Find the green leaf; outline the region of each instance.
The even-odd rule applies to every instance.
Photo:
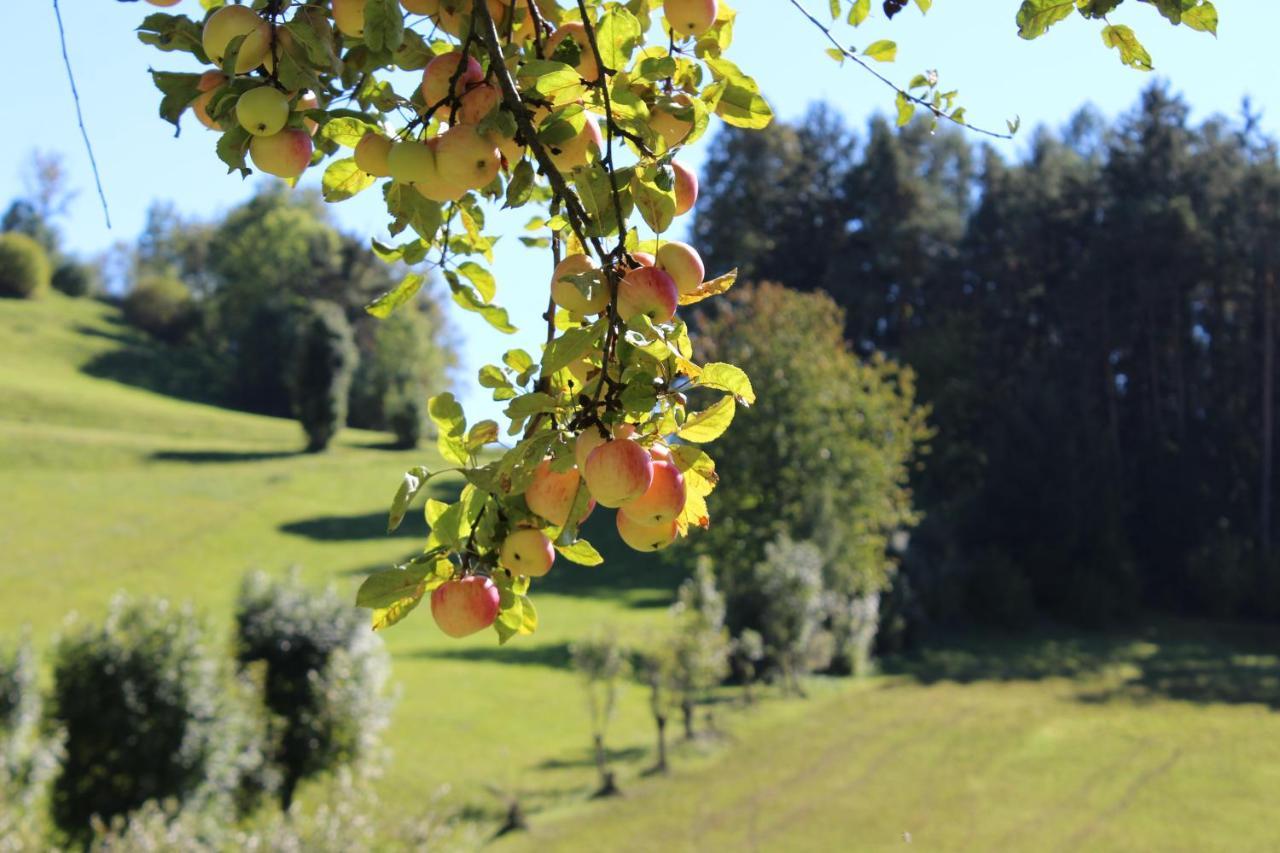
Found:
[[[896,59],[897,47],[895,42],[888,40],[878,40],[867,46],[863,51],[863,55],[879,62],[892,62]]]
[[[847,23],[856,27],[866,20],[870,12],[870,0],[853,0],[850,10],[847,17]]]
[[[1024,39],[1034,39],[1044,34],[1050,27],[1067,17],[1076,7],[1077,0],[1024,0],[1016,15],[1016,22],[1018,26],[1018,35]]]
[[[389,513],[387,533],[392,533],[399,527],[413,499],[431,476],[428,470],[422,466],[416,466],[405,473],[402,481],[393,499]]]
[[[904,93],[899,92],[896,98],[895,103],[897,112],[896,123],[898,127],[902,127],[908,124],[911,120],[914,114],[915,108],[915,103],[908,98]]]
[[[371,123],[352,117],[338,117],[326,122],[319,130],[320,137],[345,147],[352,148],[359,144],[367,133],[377,132],[377,128]]]
[[[324,172],[322,179],[322,196],[326,202],[336,202],[349,199],[370,186],[376,180],[374,176],[361,170],[356,164],[354,158],[345,158],[331,162]]]
[[[594,547],[586,539],[579,539],[570,545],[556,545],[556,550],[567,559],[580,565],[593,566],[602,564],[605,560]]]
[[[533,604],[532,600],[526,595],[519,596],[521,608],[520,607],[522,618],[521,623],[518,629],[518,633],[522,635],[530,635],[536,632],[538,624],[538,618],[536,609]]]
[[[200,74],[151,71],[153,82],[163,95],[159,109],[160,117],[178,127],[180,116],[200,93],[199,86]]]
[[[406,227],[411,227],[423,240],[432,241],[443,223],[442,204],[427,199],[410,186],[396,182],[389,182],[385,185],[384,196],[388,211],[394,218],[389,230],[393,236],[401,232]]]
[[[735,403],[733,397],[724,397],[707,409],[689,417],[684,424],[677,432],[677,436],[686,441],[696,444],[711,442],[723,434],[732,422],[735,411]]]
[[[520,66],[518,73],[518,82],[522,90],[531,90],[552,103],[553,106],[560,106],[580,100],[585,93],[586,89],[580,76],[574,68],[564,63],[547,60],[531,60]]]
[[[517,397],[511,401],[504,413],[508,418],[517,419],[527,417],[531,415],[547,412],[553,412],[556,408],[556,402],[550,395],[540,392],[532,392]]]
[[[1124,65],[1144,71],[1151,71],[1153,67],[1150,55],[1139,41],[1131,28],[1124,25],[1109,25],[1102,30],[1102,42],[1108,47],[1115,48],[1119,53],[1120,59]]]
[[[1077,0],[1076,5],[1080,14],[1087,19],[1101,19],[1118,7],[1123,0]]]
[[[479,314],[494,328],[504,333],[510,334],[518,331],[509,321],[507,311],[482,299],[474,286],[462,282],[458,274],[453,270],[445,270],[445,276],[455,303],[466,310]]]
[[[597,45],[605,68],[620,71],[625,70],[635,49],[642,39],[642,29],[640,23],[632,13],[621,7],[615,7],[602,16],[596,28]]]
[[[516,208],[525,204],[531,198],[535,177],[535,173],[532,165],[528,159],[522,159],[515,166],[507,187],[504,208]]]
[[[364,7],[364,41],[373,51],[388,51],[393,52],[400,47],[404,39],[403,21],[398,0],[366,0]]]
[[[1194,30],[1210,33],[1217,37],[1218,13],[1215,6],[1209,0],[1205,0],[1199,5],[1182,13],[1182,23]]]
[[[729,392],[739,401],[746,405],[754,404],[756,397],[748,375],[740,368],[732,364],[715,362],[705,365],[695,381],[698,386]]]
[[[475,451],[487,444],[497,441],[499,434],[499,427],[496,421],[486,419],[475,424],[468,433],[466,443],[468,450]]]
[[[674,179],[668,167],[650,167],[636,170],[632,179],[631,187],[636,206],[645,222],[655,233],[660,234],[666,231],[671,225],[675,214],[676,202],[674,187]]]
[[[932,0],[914,0],[917,6],[923,14],[927,14],[930,10],[932,5]]]
[[[216,145],[216,153],[221,160],[229,166],[228,172],[239,170],[244,177],[252,173],[246,166],[245,157],[247,153],[251,137],[240,125],[237,124],[221,135]]]
[[[727,124],[746,129],[760,129],[770,125],[774,113],[760,93],[758,85],[753,79],[742,73],[731,61],[720,59],[707,59],[706,63],[720,79],[712,88],[715,104],[715,111]]]
[[[175,15],[164,13],[153,13],[146,16],[137,29],[139,41],[167,52],[176,51],[192,53],[202,63],[210,62],[202,47],[202,25],[182,15]]]
[[[551,341],[544,350],[541,365],[543,375],[548,376],[565,367],[592,349],[602,335],[604,320],[599,320],[590,326],[569,329]]]
[[[460,274],[467,278],[476,289],[485,302],[491,302],[496,294],[496,282],[492,274],[477,263],[471,261],[467,261],[458,265],[457,269]]]
[[[428,414],[438,431],[437,442],[440,453],[447,459],[459,465],[465,465],[469,457],[464,438],[466,427],[466,420],[461,406],[450,392],[444,392],[430,398],[428,402]]]
[[[417,294],[425,280],[424,276],[414,273],[408,273],[395,288],[381,295],[364,307],[364,311],[383,320],[401,306],[408,302]]]
[[[356,598],[356,606],[371,609],[384,608],[415,593],[420,597],[424,580],[431,570],[424,566],[405,569],[398,568],[376,572],[365,579],[358,590]]]

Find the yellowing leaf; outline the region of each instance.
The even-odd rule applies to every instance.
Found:
[[[737,268],[714,279],[702,283],[699,287],[687,294],[682,294],[679,298],[679,305],[685,305],[694,304],[710,297],[721,294],[729,290],[736,283],[737,273]]]
[[[755,403],[756,397],[748,375],[740,368],[731,364],[715,362],[704,365],[696,381],[699,386],[728,392],[746,405]]]
[[[730,397],[724,397],[707,409],[691,416],[677,432],[677,436],[683,440],[697,444],[710,442],[722,435],[732,422],[735,411],[735,400]]]
[[[897,47],[895,42],[888,40],[878,40],[867,46],[863,51],[863,55],[879,62],[893,62],[896,58]]]

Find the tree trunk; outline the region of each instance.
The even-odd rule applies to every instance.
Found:
[[[681,707],[685,739],[691,740],[695,737],[694,726],[694,706],[692,700],[686,697],[681,699]]]
[[[593,794],[593,798],[600,798],[620,795],[622,791],[617,787],[614,773],[608,769],[606,754],[604,746],[603,735],[595,734],[594,741],[595,760],[600,778],[600,788]]]
[[[1274,297],[1275,275],[1269,268],[1265,274],[1263,308],[1263,340],[1261,406],[1261,456],[1259,516],[1261,546],[1265,557],[1269,557],[1271,548],[1272,494],[1272,482],[1274,443],[1273,437],[1274,379]]]
[[[665,714],[655,716],[657,731],[657,762],[654,768],[655,772],[668,773],[668,768],[667,749],[665,732],[667,723],[667,718]]]

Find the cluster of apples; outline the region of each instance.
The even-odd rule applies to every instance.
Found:
[[[241,94],[234,107],[236,120],[251,136],[249,155],[255,166],[262,171],[287,179],[298,178],[309,164],[313,153],[314,122],[299,120],[300,127],[289,125],[294,112],[317,107],[314,96],[299,93],[289,94],[268,83]],[[267,20],[246,6],[230,5],[217,10],[206,20],[202,33],[202,47],[210,60],[222,68],[232,42],[242,37],[234,68],[235,74],[246,74],[260,67],[271,69],[273,62],[271,53],[272,31]],[[193,112],[201,123],[213,130],[223,130],[207,111],[216,91],[229,81],[227,75],[218,70],[203,73],[198,82],[199,94],[191,104]],[[178,0],[150,0],[154,5],[172,6]]]

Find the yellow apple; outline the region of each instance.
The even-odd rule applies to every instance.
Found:
[[[244,74],[261,64],[269,48],[270,27],[266,21],[247,6],[232,5],[222,7],[209,16],[202,31],[202,44],[205,53],[214,64],[221,67],[228,47],[236,37],[245,36],[236,59],[235,73]]]
[[[271,136],[281,131],[287,122],[290,112],[289,99],[284,93],[271,86],[261,86],[243,93],[236,102],[235,110],[238,123],[253,136]]]
[[[499,564],[515,574],[531,577],[542,577],[548,573],[555,559],[555,552],[551,541],[539,530],[528,528],[522,528],[509,533],[502,543],[499,552]]]

